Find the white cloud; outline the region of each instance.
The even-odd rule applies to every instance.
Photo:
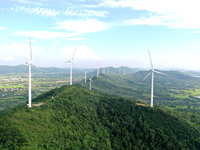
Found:
[[[77,33],[90,33],[106,30],[108,28],[106,24],[97,20],[93,19],[90,19],[86,20],[70,20],[63,22],[58,23],[58,26],[60,26],[55,28],[60,29],[66,29],[68,31],[73,31]]]
[[[102,60],[100,57],[96,56],[93,50],[88,47],[84,45],[82,45],[77,47],[76,48],[75,59],[82,59],[97,60]],[[67,59],[71,59],[73,55],[75,48],[76,47],[66,47],[68,48],[63,48],[63,52],[66,54],[67,58]]]
[[[167,26],[171,28],[176,28],[193,29],[200,29],[200,21],[191,17],[185,18],[181,16],[169,14],[165,14],[167,15],[153,15],[149,17],[144,17],[137,19],[133,19],[127,20],[124,22],[130,25],[158,25]]]
[[[5,27],[0,26],[0,30],[5,30],[7,28]]]
[[[0,56],[0,60],[7,61],[13,61],[15,59],[11,56],[7,55],[3,56]]]
[[[29,37],[29,36],[34,38],[41,39],[48,39],[52,40],[58,38],[67,38],[76,36],[80,36],[82,34],[76,33],[70,33],[60,32],[44,31],[17,31],[13,34],[16,36],[24,36]]]
[[[156,25],[162,25],[167,26],[173,28],[200,29],[199,13],[200,14],[199,4],[200,4],[199,0],[121,0],[117,1],[113,0],[105,0],[101,5],[107,6],[108,7],[117,8],[121,7],[126,8],[130,8],[134,10],[142,10],[147,11],[146,15],[140,18],[136,18],[125,21],[133,25],[137,24]]]
[[[85,9],[81,8],[84,6],[80,5],[79,8],[68,8],[64,10],[65,9],[58,9],[51,7],[53,9],[48,8],[44,8],[40,6],[35,7],[19,6],[15,6],[10,8],[10,10],[17,12],[23,13],[27,13],[33,15],[39,15],[49,17],[54,17],[63,15],[67,16],[71,16],[88,17],[104,17],[109,14],[109,12],[104,10],[97,10]],[[25,1],[23,2],[27,2],[29,1]]]
[[[0,49],[1,53],[4,53],[9,51],[9,52],[13,53],[17,52],[15,53],[24,53],[28,48],[28,42],[27,40],[27,44],[12,43],[9,45],[0,45]]]
[[[86,38],[64,38],[64,39],[77,41],[82,40],[86,40]]]
[[[66,9],[67,10],[63,13],[67,16],[73,16],[88,17],[94,17],[92,16],[97,17],[104,17],[109,14],[107,11],[103,11],[91,10],[80,10]]]
[[[166,16],[155,16],[147,18],[143,17],[139,19],[134,19],[126,20],[125,23],[132,25],[145,25],[143,24],[150,25],[159,25],[172,26],[173,22],[171,20],[170,22],[170,17]]]
[[[114,7],[112,8],[117,7],[134,7],[135,2],[132,0],[117,0],[119,1],[113,0],[104,0],[101,4],[100,2],[100,6],[105,6]]]
[[[39,15],[48,17],[52,16],[50,17],[54,17],[60,14],[60,11],[59,11],[52,9],[41,8],[41,7],[32,8],[21,6],[22,7],[12,8],[10,9],[13,10],[17,12],[24,12],[28,13],[32,15],[32,14],[35,15]]]
[[[44,5],[42,3],[37,1],[23,0],[10,0],[8,1],[15,2],[16,2],[24,4],[37,5]]]
[[[21,57],[28,59],[29,59],[30,52],[30,48],[28,38],[26,42],[27,43],[22,44],[18,43],[15,42],[10,44],[11,45],[0,45],[0,51],[3,56],[4,54],[4,58],[10,60],[12,60],[12,58],[20,58],[18,57],[23,58]],[[40,53],[43,49],[39,47],[35,46],[32,46],[32,48],[34,51],[34,55]]]

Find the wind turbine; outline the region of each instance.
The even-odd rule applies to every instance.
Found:
[[[30,50],[30,60],[27,62],[26,63],[28,64],[29,68],[29,93],[28,91],[29,95],[29,104],[28,105],[30,109],[31,107],[32,98],[31,91],[31,73],[32,59],[32,50],[30,37],[29,36]]]
[[[149,51],[148,50],[151,65],[151,69],[152,69],[150,73],[148,74],[147,75],[142,81],[143,81],[151,75],[152,75],[152,79],[151,88],[151,101],[150,106],[153,107],[153,95],[154,93],[153,92],[154,88],[153,90],[154,84],[154,72],[162,75],[166,75],[167,77],[167,75],[158,71],[154,70],[152,61],[151,56]]]
[[[29,89],[28,93],[29,97],[28,104],[29,102],[28,107],[31,108],[32,106],[32,92],[31,77],[31,66],[33,66],[40,70],[41,71],[46,74],[45,70],[44,72],[43,70],[32,63],[32,49],[31,40],[29,36],[30,51],[30,60],[25,63],[28,64],[29,68],[28,66],[29,74]]]
[[[75,47],[74,53],[72,59],[64,63],[68,63],[69,61],[70,65],[70,85],[72,85],[72,65],[74,65],[75,66],[73,62],[75,55],[76,49]]]
[[[92,78],[90,78],[90,83],[89,90],[91,90],[92,82]]]
[[[85,71],[85,82],[86,84],[87,76],[87,71]]]
[[[97,79],[99,76],[99,68],[97,66]]]

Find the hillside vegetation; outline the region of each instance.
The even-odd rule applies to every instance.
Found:
[[[188,149],[200,150],[200,131],[193,124],[178,117],[174,114],[162,108],[157,107],[151,108],[149,107],[139,106],[133,101],[118,97],[105,95],[90,91],[86,89],[75,86],[63,86],[63,87],[52,90],[34,99],[34,103],[44,102],[44,104],[38,107],[28,108],[24,105],[19,106],[7,112],[0,116],[0,149],[66,149],[138,149]]]
[[[160,75],[155,73],[154,86],[154,104],[156,105],[173,108],[174,109],[199,109],[200,103],[200,99],[194,97],[200,95],[200,79],[192,77],[176,71],[166,71],[167,76]],[[151,77],[147,78],[143,83],[142,80],[148,73],[147,71],[140,71],[133,74],[122,75],[112,74],[101,74],[98,78],[94,75],[92,85],[92,90],[111,95],[114,95],[142,102],[148,104],[150,103],[151,87]],[[86,85],[83,81],[77,84],[85,88],[89,88],[89,79]]]

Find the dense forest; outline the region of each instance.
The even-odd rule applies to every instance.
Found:
[[[133,101],[127,99],[114,96],[105,95],[76,86],[64,86],[60,88],[57,88],[39,96],[33,100],[35,104],[42,103],[43,105],[29,109],[24,105],[18,106],[11,110],[9,110],[0,116],[0,149],[82,149],[148,149],[192,149],[196,150],[200,149],[200,131],[198,121],[200,120],[188,120],[183,118],[185,112],[181,112],[169,111],[168,109],[157,107],[152,108],[138,105]]]

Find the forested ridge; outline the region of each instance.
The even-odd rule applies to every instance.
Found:
[[[173,108],[195,109],[199,109],[200,101],[195,96],[200,96],[200,79],[192,77],[183,73],[176,71],[163,71],[167,76],[155,74],[154,85],[154,105],[156,105]],[[100,74],[98,78],[95,75],[92,79],[92,90],[102,93],[112,95],[118,96],[145,103],[150,105],[151,85],[151,76],[144,81],[142,81],[145,76],[150,72],[147,71],[141,71],[131,74],[124,75],[110,74]],[[86,85],[83,81],[76,84],[85,88],[89,88],[89,76]]]
[[[183,119],[171,111],[158,107],[151,108],[149,107],[139,106],[133,101],[118,97],[100,94],[77,86],[63,86],[63,87],[52,90],[34,99],[34,103],[39,103],[44,102],[43,106],[35,107],[30,109],[23,105],[17,107],[4,113],[4,114],[0,116],[0,149],[169,149],[200,149],[200,132],[196,125],[189,121]]]

